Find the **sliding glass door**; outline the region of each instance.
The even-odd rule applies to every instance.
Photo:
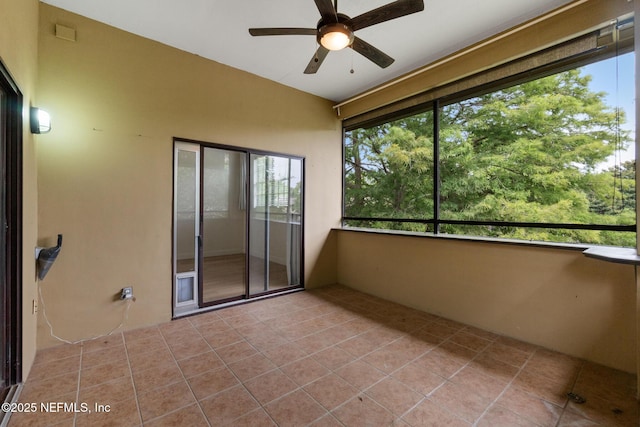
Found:
[[[241,300],[302,286],[302,261],[303,235],[302,218],[303,196],[303,159],[287,156],[189,141],[175,141],[174,183],[174,316],[190,313],[209,306]]]
[[[251,249],[249,261],[250,280],[249,293],[257,294],[302,284],[300,279],[302,238],[301,222],[302,206],[302,160],[272,155],[252,154],[251,158],[250,215],[250,237]]]
[[[203,211],[202,220],[202,260],[201,305],[243,298],[246,293],[246,172],[246,155],[242,152],[216,148],[203,147],[202,188]]]

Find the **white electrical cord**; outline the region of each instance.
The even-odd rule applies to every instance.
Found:
[[[62,338],[56,335],[53,330],[53,327],[47,316],[45,303],[42,295],[40,283],[38,281],[38,289],[42,311],[43,316],[49,328],[51,337],[55,339],[64,343],[71,344],[77,344],[101,338],[112,335],[115,331],[124,326],[125,323],[128,319],[129,310],[132,302],[136,299],[127,299],[127,304],[124,311],[122,320],[120,324],[107,333],[102,335],[76,341],[70,341]]]

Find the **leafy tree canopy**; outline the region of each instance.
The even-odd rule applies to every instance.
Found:
[[[631,141],[630,134],[619,127],[625,120],[624,112],[606,106],[604,93],[589,90],[590,77],[575,69],[444,106],[440,112],[440,219],[482,220],[551,223],[612,224],[635,224],[635,162],[629,162],[603,170],[602,166],[617,149],[625,149]],[[345,209],[347,216],[433,219],[433,168],[433,111],[423,113],[367,129],[356,129],[347,134],[345,142]],[[467,227],[443,225],[442,232],[538,240],[635,246],[635,233],[619,233],[588,230],[527,229],[507,227]],[[424,225],[403,223],[372,225],[424,231]]]

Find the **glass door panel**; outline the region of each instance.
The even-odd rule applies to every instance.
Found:
[[[302,217],[302,160],[270,155],[259,155],[251,154],[250,230],[249,291],[253,295],[294,286],[301,285]]]
[[[205,147],[203,151],[202,182],[203,189],[202,194],[203,203],[202,218],[202,304],[245,297],[246,292],[246,155],[242,152],[215,148]]]
[[[197,293],[199,234],[199,171],[200,167],[199,152],[199,146],[192,144],[176,144],[175,154],[174,201],[174,258],[175,262],[174,305],[174,312],[181,313],[197,309]]]

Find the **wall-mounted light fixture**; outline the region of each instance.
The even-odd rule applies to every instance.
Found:
[[[35,134],[40,134],[49,132],[51,129],[51,121],[49,113],[41,109],[34,107],[30,107],[30,122],[31,132]]]

